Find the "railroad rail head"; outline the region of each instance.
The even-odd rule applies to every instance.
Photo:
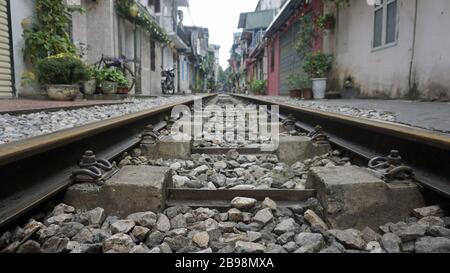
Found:
[[[296,126],[301,130],[309,133],[313,132],[316,126],[320,125],[328,136],[331,144],[355,155],[367,164],[371,159],[389,154],[393,150],[401,150],[404,163],[414,170],[415,178],[425,187],[448,198],[450,197],[450,169],[447,164],[450,160],[450,136],[443,134],[390,122],[377,121],[363,118],[357,118],[340,114],[315,110],[286,103],[276,102],[260,97],[234,94],[233,96],[256,104],[273,105],[279,105],[281,116],[294,115],[297,121]]]
[[[87,150],[94,151],[97,158],[103,159],[101,164],[106,170],[110,167],[106,160],[112,160],[140,143],[142,133],[148,124],[153,124],[157,130],[164,123],[164,117],[176,106],[182,104],[190,105],[194,103],[194,98],[187,98],[178,102],[135,113],[90,124],[83,126],[8,144],[0,145],[0,197],[0,228],[16,219],[28,211],[71,186],[74,182],[71,177],[76,170],[80,170],[79,161]],[[197,96],[197,98],[208,99],[212,98],[216,94]],[[89,161],[90,153],[88,153],[85,163]],[[92,176],[96,176],[94,171]]]

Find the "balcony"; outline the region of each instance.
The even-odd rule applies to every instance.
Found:
[[[186,45],[189,45],[190,43],[190,38],[188,34],[182,29],[184,28],[178,27],[176,31],[177,34]]]

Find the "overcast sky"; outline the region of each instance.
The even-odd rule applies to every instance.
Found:
[[[240,13],[254,11],[259,0],[190,0],[189,12],[183,9],[185,14],[184,25],[192,25],[205,27],[209,28],[210,35],[209,44],[217,44],[221,46],[220,53],[220,63],[224,69],[228,66],[229,52],[231,48],[233,39],[233,33],[238,31],[237,27]]]

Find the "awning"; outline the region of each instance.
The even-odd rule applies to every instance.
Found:
[[[274,10],[264,10],[262,11],[243,13],[242,14],[241,12],[239,21],[238,26],[239,29],[252,30],[261,29],[265,29],[269,26],[273,19],[275,15],[276,11]]]
[[[175,48],[180,50],[184,50],[188,49],[188,47],[180,37],[175,32],[172,32],[168,33],[169,38],[174,42],[174,44]]]
[[[265,37],[268,38],[272,37],[280,28],[280,27],[284,25],[295,12],[299,10],[299,8],[305,4],[305,2],[310,2],[313,0],[288,0],[285,4],[280,12],[272,22],[266,31]]]

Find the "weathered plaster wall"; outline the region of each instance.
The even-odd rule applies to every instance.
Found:
[[[189,92],[189,82],[190,84],[189,77],[189,63],[187,57],[184,55],[180,55],[180,80],[180,92],[190,93]]]
[[[414,39],[415,0],[398,0],[398,40],[395,46],[373,51],[372,45],[374,22],[373,7],[367,5],[366,1],[352,0],[349,7],[340,9],[337,18],[337,27],[324,44],[325,51],[333,52],[335,57],[334,67],[331,76],[331,88],[335,90],[342,89],[346,78],[351,77],[354,81],[355,87],[360,90],[361,97],[396,98],[450,99],[450,92],[450,57],[448,53],[450,46],[450,37],[445,35],[450,24],[450,2],[445,0],[418,0],[416,39]],[[412,63],[412,76],[410,82],[410,75],[411,61]]]
[[[419,0],[418,5],[417,28],[416,33],[415,50],[413,62],[413,81],[417,86],[417,90],[419,97],[431,100],[450,100],[450,56],[449,52],[450,46],[450,37],[448,34],[450,23],[450,1],[446,0]]]
[[[117,17],[115,13],[113,0],[104,0],[100,1],[86,1],[86,26],[87,44],[91,47],[87,55],[88,61],[95,62],[100,59],[102,54],[110,56],[116,56],[118,53],[118,42]]]
[[[156,43],[155,56],[156,56],[155,65],[155,71],[152,71],[151,76],[151,95],[157,95],[157,96],[161,95],[162,91],[161,84],[161,74],[162,68],[161,70],[162,62],[162,49],[160,44]]]
[[[359,88],[362,97],[386,97],[393,98],[407,96],[408,88],[409,69],[412,43],[412,32],[414,8],[413,1],[409,0],[399,0],[398,40],[395,46],[374,51],[372,48],[372,41],[374,25],[374,20],[373,7],[369,6],[365,1],[353,0],[350,5],[350,7],[342,8],[338,15],[336,30],[334,52],[335,56],[334,73],[333,77],[341,88],[344,82],[347,77],[352,77],[355,83],[355,87]]]
[[[13,49],[14,63],[16,90],[18,94],[22,91],[21,88],[21,81],[22,73],[31,70],[31,65],[24,61],[23,52],[24,45],[24,41],[22,36],[23,32],[23,29],[21,24],[24,19],[31,17],[34,13],[34,0],[14,0],[10,1],[11,17],[12,39]]]

